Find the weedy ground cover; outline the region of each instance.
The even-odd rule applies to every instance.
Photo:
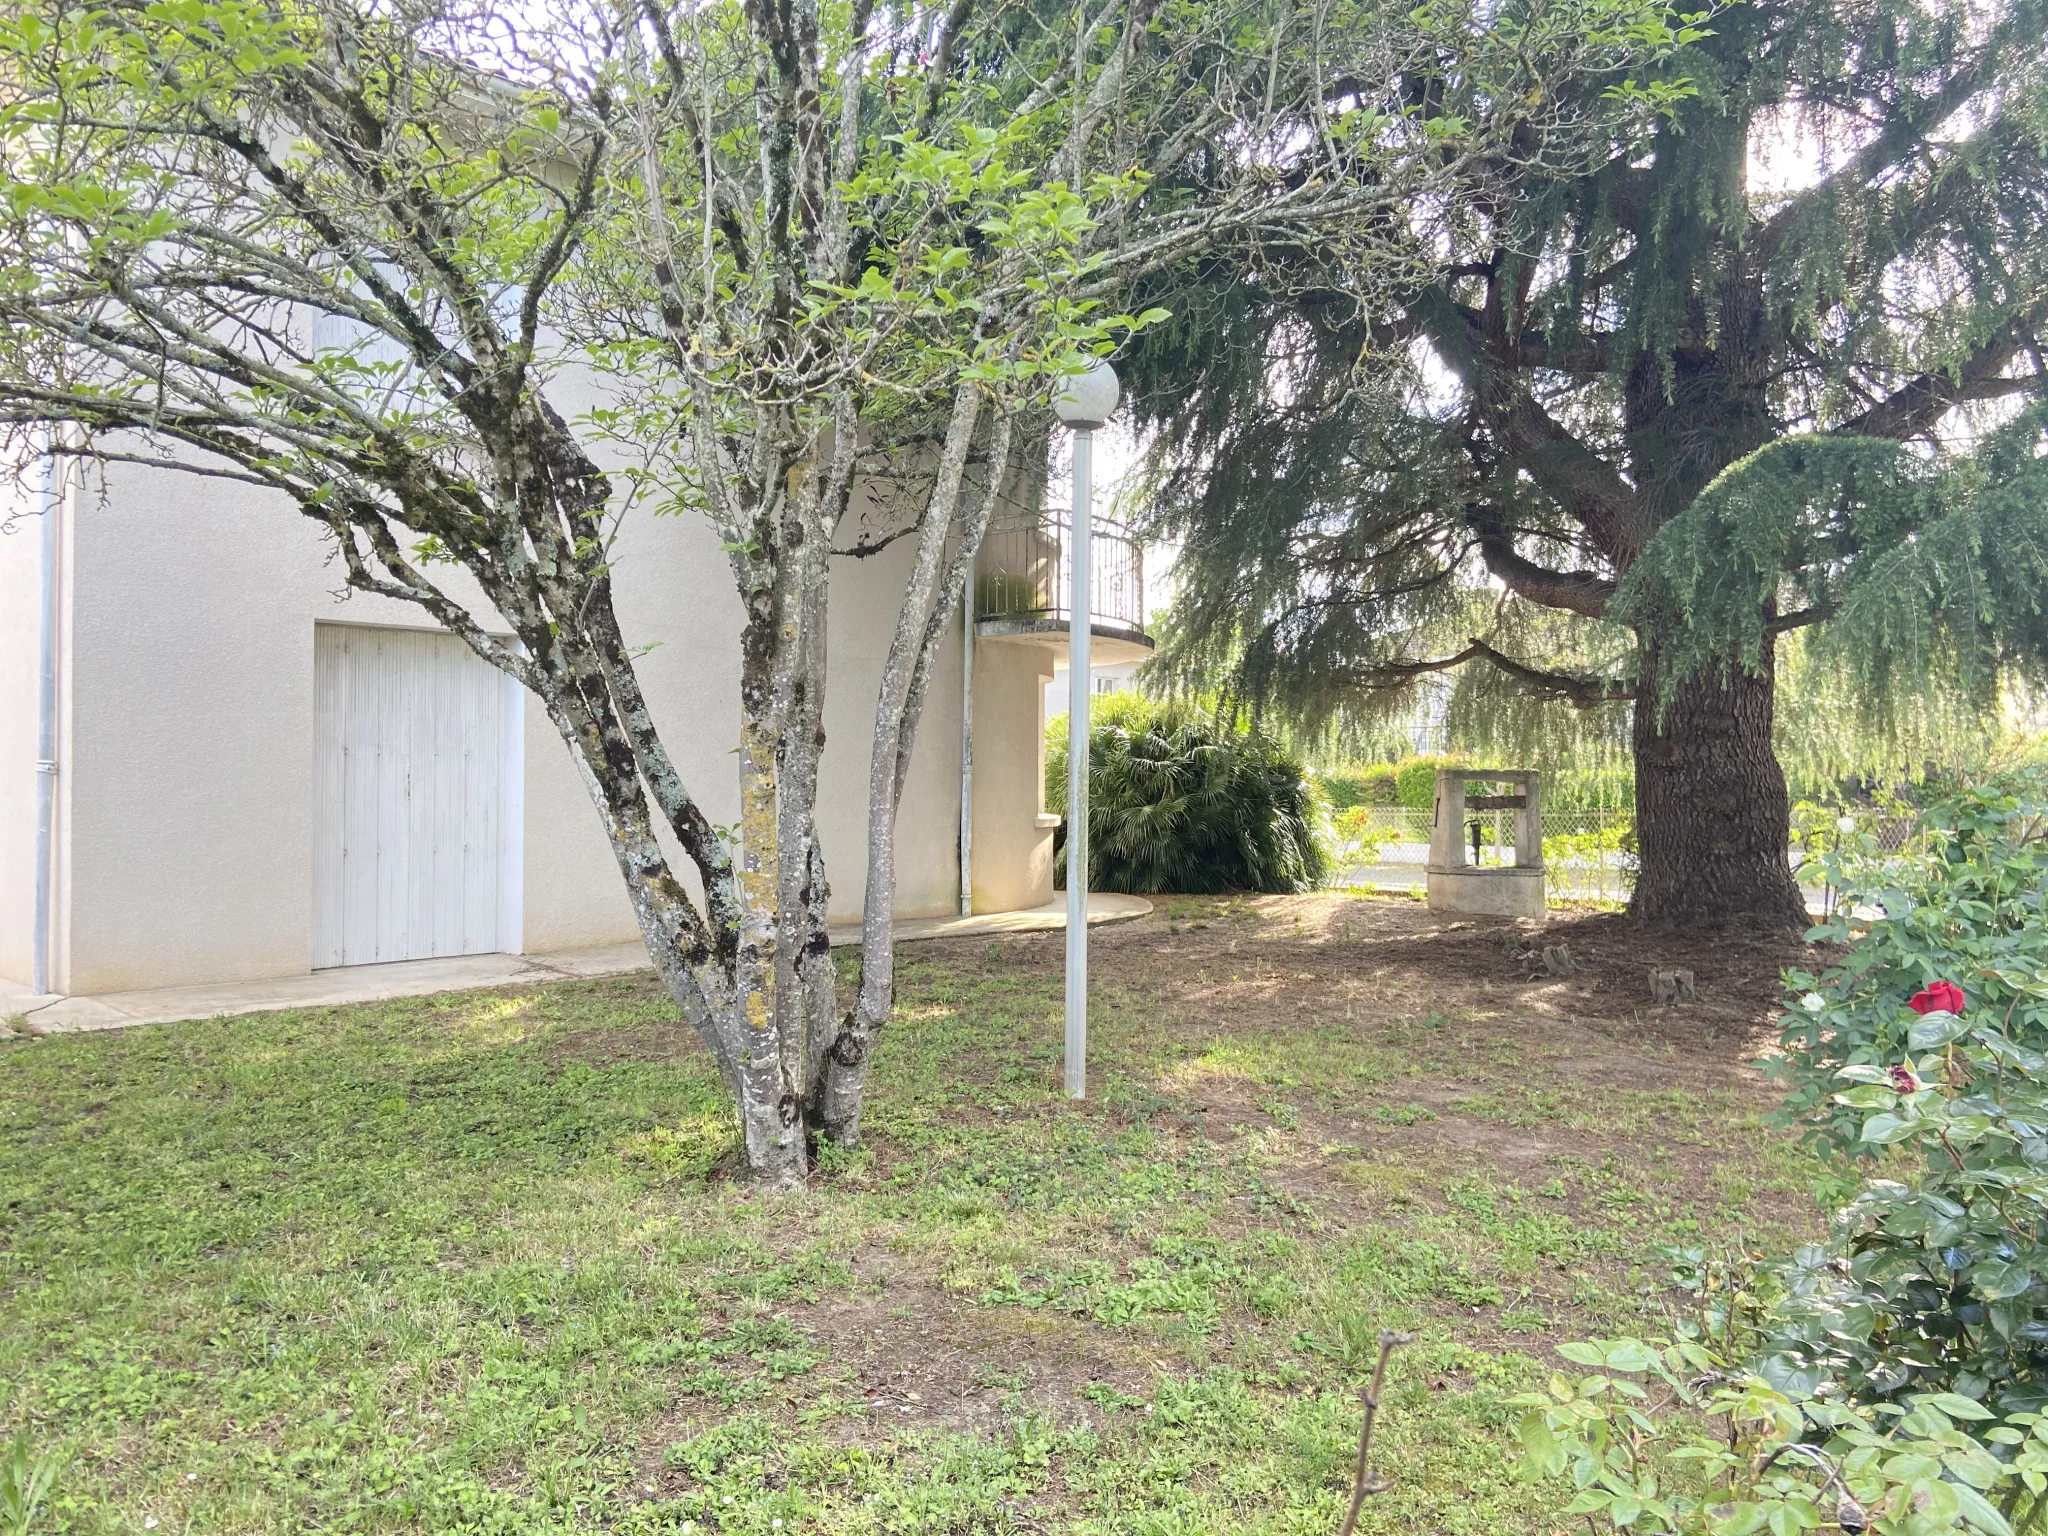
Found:
[[[1395,1485],[1368,1504],[1362,1530],[1532,1533],[1556,1528],[1555,1496],[1515,1480],[1512,1396],[1548,1375],[1556,1341],[1650,1329],[1673,1300],[1660,1250],[1731,1230],[1781,1244],[1816,1226],[1812,1163],[1766,1121],[1776,1095],[1749,1066],[1796,945],[1651,937],[1604,916],[1551,925],[1581,965],[1556,979],[1511,931],[1443,922],[1413,903],[1325,897],[1168,900],[1148,920],[1096,935],[1092,1098],[1077,1106],[1060,1097],[1060,936],[917,944],[902,952],[902,1011],[881,1044],[868,1145],[792,1195],[767,1197],[731,1182],[732,1131],[707,1059],[648,979],[627,977],[10,1043],[0,1048],[0,1428],[27,1425],[35,1455],[58,1469],[34,1528],[54,1531],[903,1532],[1331,1532],[1347,1498],[1359,1389],[1385,1326],[1419,1335],[1395,1360],[1375,1455]],[[1648,963],[1693,967],[1702,1001],[1662,1012],[1637,997]]]

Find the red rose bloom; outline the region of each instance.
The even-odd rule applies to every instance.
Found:
[[[1917,1091],[1924,1085],[1912,1071],[1903,1066],[1894,1066],[1889,1073],[1892,1085],[1897,1093],[1906,1094]]]
[[[1909,999],[1909,1007],[1922,1015],[1940,1010],[1959,1016],[1964,1008],[1964,997],[1959,987],[1949,981],[1943,980],[1934,983]]]

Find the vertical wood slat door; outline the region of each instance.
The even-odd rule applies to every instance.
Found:
[[[445,633],[320,624],[316,628],[314,969],[515,949],[516,879],[507,879],[508,833],[519,810],[518,760],[507,744],[520,725],[503,676]]]

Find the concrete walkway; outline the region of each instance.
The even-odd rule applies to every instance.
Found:
[[[35,1034],[79,1032],[289,1009],[352,1004],[462,990],[626,973],[649,967],[644,946],[636,944],[522,955],[500,953],[329,969],[269,980],[187,986],[87,996],[42,996],[0,979],[0,1023]],[[1063,898],[1039,909],[967,917],[908,919],[895,925],[899,941],[1063,930],[1067,921]],[[1145,916],[1153,905],[1140,897],[1095,893],[1089,897],[1090,926]],[[857,925],[832,928],[832,945],[842,948],[859,942]]]

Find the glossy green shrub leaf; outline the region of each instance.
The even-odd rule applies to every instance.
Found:
[[[1959,1017],[1945,1012],[1936,1012],[1923,1017],[1909,1028],[1907,1044],[1914,1051],[1932,1050],[1961,1038],[1968,1031],[1969,1025]]]

